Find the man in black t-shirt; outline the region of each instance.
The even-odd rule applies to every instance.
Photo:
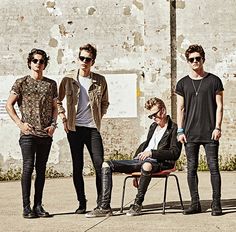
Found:
[[[219,169],[218,157],[219,141],[221,134],[221,127],[223,115],[223,85],[219,77],[204,71],[203,65],[205,61],[205,53],[203,49],[200,45],[190,45],[185,54],[187,61],[190,66],[191,70],[190,74],[179,80],[176,87],[177,101],[177,107],[178,141],[185,144],[185,148],[187,159],[187,176],[191,199],[191,204],[189,208],[183,212],[186,216],[188,214],[201,213],[201,208],[198,190],[198,178],[197,173],[200,144],[204,147],[211,176],[211,181],[213,194],[212,209],[212,216],[222,215],[221,202],[220,203],[221,193],[221,179]]]

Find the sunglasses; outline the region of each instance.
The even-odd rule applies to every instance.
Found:
[[[91,62],[93,59],[90,57],[79,56],[80,61],[85,62]]]
[[[192,63],[196,60],[198,62],[200,62],[202,58],[203,57],[200,56],[196,57],[192,57],[187,60],[191,63]]]
[[[157,118],[158,113],[162,110],[161,109],[156,112],[150,115],[148,115],[149,120],[150,119],[152,119],[154,118],[152,117]]]
[[[45,61],[41,59],[34,59],[31,61],[35,64],[40,63],[38,64],[42,64],[41,65],[45,63]]]

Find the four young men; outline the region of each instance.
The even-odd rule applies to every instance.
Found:
[[[97,204],[96,208],[85,215],[89,218],[113,215],[110,205],[112,186],[112,172],[131,173],[135,171],[141,171],[141,176],[137,194],[134,203],[127,212],[127,216],[135,216],[140,214],[145,195],[153,172],[172,168],[179,157],[181,152],[181,143],[185,145],[188,172],[187,176],[191,199],[190,208],[184,211],[184,215],[202,212],[198,191],[198,182],[197,171],[200,145],[204,146],[211,175],[211,180],[213,192],[212,215],[217,216],[222,214],[220,199],[221,195],[221,180],[219,171],[218,156],[219,139],[221,135],[221,126],[223,115],[223,85],[218,77],[204,71],[203,66],[205,59],[204,49],[198,45],[191,45],[185,53],[187,61],[190,66],[190,74],[179,80],[176,87],[177,101],[177,126],[167,114],[164,102],[157,98],[151,98],[146,102],[145,107],[150,113],[149,118],[154,120],[149,129],[147,140],[139,146],[133,160],[116,160],[104,162],[104,154],[102,140],[100,133],[101,120],[109,105],[107,85],[105,78],[98,74],[91,72],[91,67],[95,62],[97,51],[92,45],[88,44],[80,48],[78,60],[80,65],[79,70],[74,71],[64,77],[60,84],[57,98],[56,83],[42,76],[42,71],[47,66],[48,58],[44,51],[37,49],[31,52],[28,59],[28,65],[32,70],[32,74],[16,81],[14,85],[6,106],[8,112],[11,117],[21,129],[21,137],[20,142],[23,158],[22,190],[23,198],[23,217],[28,218],[50,215],[42,207],[42,190],[44,185],[46,164],[51,144],[51,137],[56,127],[57,111],[62,120],[70,147],[73,167],[73,180],[79,203],[79,207],[75,212],[79,214],[86,213],[87,202],[84,188],[83,171],[84,158],[83,151],[85,144],[89,152],[96,172]],[[29,193],[35,153],[36,153],[36,184],[34,206],[32,211],[30,207]],[[13,107],[16,101],[20,107],[22,119],[18,117]],[[63,106],[62,101],[66,97],[67,102],[66,110]],[[37,108],[31,100],[39,103]],[[42,97],[47,95],[46,100]]]

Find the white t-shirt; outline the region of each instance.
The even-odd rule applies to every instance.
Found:
[[[88,77],[79,76],[78,78],[80,87],[80,92],[78,102],[78,107],[76,117],[75,125],[77,126],[81,126],[93,128],[96,128],[96,125],[92,116],[88,92],[89,88],[91,85],[91,79],[88,75]]]
[[[151,151],[153,149],[157,149],[159,143],[165,132],[167,128],[167,124],[164,124],[166,125],[162,128],[159,126],[157,126],[153,134],[151,139],[150,140],[148,145],[144,151]]]

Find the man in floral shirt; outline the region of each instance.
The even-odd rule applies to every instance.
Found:
[[[48,217],[49,213],[44,210],[42,206],[42,197],[45,180],[45,172],[52,141],[52,137],[56,127],[57,113],[57,85],[55,81],[43,76],[43,71],[47,66],[49,58],[45,52],[45,51],[38,49],[32,49],[28,56],[28,67],[31,71],[31,74],[18,79],[16,81],[13,86],[9,97],[6,104],[6,109],[9,115],[20,129],[20,138],[19,143],[21,148],[23,159],[23,170],[21,182],[22,187],[23,207],[23,218]],[[34,203],[33,210],[30,206],[30,194],[32,173],[35,165],[35,170],[36,170]],[[17,101],[17,103],[21,114],[21,118],[17,115],[14,106]]]

